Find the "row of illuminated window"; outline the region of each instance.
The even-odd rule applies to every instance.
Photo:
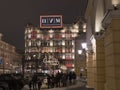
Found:
[[[70,53],[66,54],[59,54],[59,57],[57,54],[57,58],[60,59],[72,60],[75,59],[75,55]],[[33,59],[32,56],[26,56],[26,59],[29,60]],[[37,59],[40,59],[40,57],[37,57]]]
[[[26,41],[25,45],[30,47],[31,46],[72,46],[70,45],[74,46],[75,42],[74,44],[74,40],[58,40],[60,41],[56,40],[57,41],[53,40],[55,41],[51,40],[47,41],[44,40],[40,41],[41,40],[35,41],[29,40],[27,41]]]
[[[24,51],[29,52],[38,52],[38,50],[39,48],[39,52],[43,52],[41,53],[48,52],[52,52],[65,53],[74,53],[75,51],[74,47],[41,47],[36,49],[29,48]]]
[[[79,29],[75,27],[74,28],[70,28],[68,29],[64,27],[63,28],[62,30],[51,30],[53,29],[47,30],[40,30],[37,28],[32,27],[30,28],[26,28],[25,30],[25,34],[34,32],[39,33],[43,32],[50,33],[56,33],[56,31],[59,31],[61,33],[70,33],[79,32]]]
[[[0,50],[3,51],[11,52],[15,52],[15,47],[7,43],[2,41],[1,43],[0,41]]]
[[[39,39],[43,40],[54,39],[52,38],[57,39],[62,39],[63,38],[68,39],[73,38],[77,36],[77,33],[70,33],[72,34],[63,33],[55,34],[57,33],[53,34],[41,34],[34,33],[30,34],[26,34],[25,36],[25,39]]]
[[[75,52],[73,47],[69,48],[71,47],[43,47],[42,50],[42,52],[55,52],[68,53],[66,52],[74,53]]]
[[[75,62],[71,61],[67,62],[69,61],[66,62],[65,60],[64,64],[67,66],[71,67],[72,66],[73,68],[74,64],[73,63]],[[26,64],[25,67],[35,67],[36,63],[34,62],[30,63],[32,62],[30,62]]]

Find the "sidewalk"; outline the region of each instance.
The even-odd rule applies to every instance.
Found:
[[[46,84],[45,86],[42,86],[44,87],[39,90],[80,90],[75,88],[79,88],[84,87],[85,88],[85,83],[79,79],[77,79],[75,84],[69,85],[66,87],[58,87],[47,89],[47,88]],[[25,88],[21,90],[30,90],[28,86]],[[81,90],[85,90],[87,89],[79,89]],[[33,90],[32,88],[31,90]]]
[[[77,83],[73,85],[69,85],[66,87],[57,87],[59,88],[55,87],[57,88],[45,89],[40,89],[43,90],[71,90],[73,87],[73,89],[77,87],[81,87],[84,86],[84,83],[81,82],[80,79],[77,79],[76,82]]]

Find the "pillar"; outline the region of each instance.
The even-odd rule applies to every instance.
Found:
[[[104,90],[120,90],[120,10],[111,10],[108,14],[103,21],[103,24],[102,22],[104,29],[105,27],[105,39],[104,43],[105,47],[105,65],[106,71],[105,69],[106,77],[105,87],[106,89]]]
[[[120,19],[112,19],[111,23],[108,27],[106,31],[105,38],[105,50],[106,56],[105,54],[106,62],[106,83],[105,87],[106,85],[106,90],[120,90]]]
[[[94,58],[92,57],[94,57],[93,53],[87,53],[87,63],[86,61],[87,65],[87,86],[90,88],[94,88]]]
[[[94,79],[95,85],[94,90],[105,90],[104,86],[105,82],[105,55],[104,51],[105,53],[104,44],[104,38],[100,36],[96,38],[96,55],[95,68],[95,81]]]

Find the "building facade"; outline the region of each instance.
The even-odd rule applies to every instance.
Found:
[[[86,13],[87,29],[87,45],[88,49],[87,56],[87,73],[88,87],[94,88],[94,90],[120,90],[120,84],[119,86],[120,80],[120,72],[119,74],[120,68],[120,46],[120,24],[119,26],[120,20],[120,0],[89,0],[87,8]]]
[[[7,43],[2,40],[2,36],[3,36],[0,32],[0,74],[5,73],[16,73],[21,72],[21,62],[22,56],[15,51],[15,47],[14,46]]]
[[[26,61],[25,65],[25,69],[26,73],[27,71],[32,73],[33,72],[43,70],[43,69],[50,70],[51,67],[54,66],[55,66],[55,69],[61,69],[59,68],[67,69],[71,70],[74,69],[75,53],[75,37],[77,37],[77,32],[78,34],[79,29],[78,25],[64,25],[63,28],[59,29],[41,29],[37,27],[35,27],[31,24],[28,24],[25,29],[25,61]],[[62,66],[64,67],[61,67]],[[35,70],[36,69],[38,70]]]

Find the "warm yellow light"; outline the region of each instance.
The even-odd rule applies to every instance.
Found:
[[[62,48],[62,53],[65,53],[65,47]]]
[[[73,33],[72,35],[73,39],[75,37],[77,37],[77,33]]]
[[[75,44],[73,39],[72,41],[72,45],[74,45]]]
[[[72,49],[72,53],[76,52],[74,51],[76,50]]]
[[[82,50],[78,50],[78,54],[82,54]]]
[[[66,37],[65,36],[65,34],[62,34],[62,38]]]
[[[31,46],[31,41],[29,41],[28,44],[28,46]]]
[[[40,34],[37,34],[37,38],[40,38]]]
[[[120,0],[112,0],[112,5],[116,6],[119,5],[120,5]]]
[[[53,46],[53,41],[50,41],[50,46]]]
[[[28,30],[28,33],[31,33],[32,31],[33,30]]]
[[[65,41],[63,39],[62,44],[64,47],[65,45]]]
[[[51,28],[51,30],[49,30],[49,33],[53,33],[54,32]]]
[[[33,55],[33,57],[36,57],[36,55]]]
[[[84,23],[83,26],[83,32],[86,32],[86,23]]]
[[[64,56],[63,54],[62,59],[65,59],[65,55]]]
[[[76,25],[75,23],[74,28],[78,29],[79,27],[77,23]]]
[[[86,24],[83,24],[83,28],[86,28]]]
[[[87,49],[87,44],[85,42],[81,44],[81,45],[83,49]]]
[[[50,52],[53,52],[52,48],[50,48]]]
[[[60,31],[63,33],[66,31],[66,28],[65,27],[64,29]]]
[[[83,32],[86,32],[86,29],[83,29]]]
[[[72,59],[75,59],[75,57],[76,56],[72,55]]]
[[[53,38],[53,34],[50,34],[50,38]]]

